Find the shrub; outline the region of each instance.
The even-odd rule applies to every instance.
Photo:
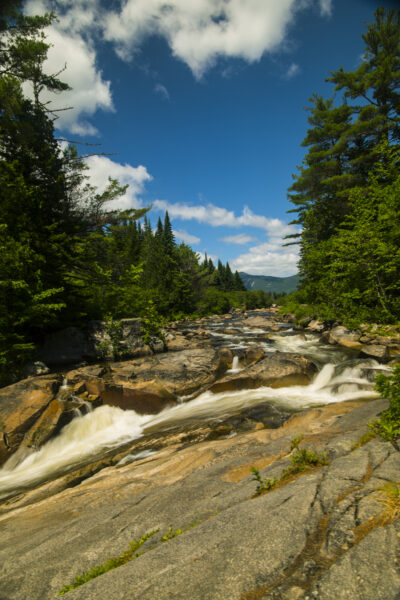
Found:
[[[375,387],[382,397],[389,400],[389,407],[381,414],[379,419],[370,424],[370,428],[382,438],[392,443],[395,449],[399,451],[400,449],[397,441],[400,437],[400,365],[396,365],[391,375],[386,376],[382,374],[377,375],[375,382]]]

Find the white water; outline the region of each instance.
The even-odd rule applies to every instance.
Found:
[[[73,467],[84,463],[110,449],[135,439],[141,436],[144,423],[153,417],[149,415],[139,415],[133,411],[124,411],[118,407],[102,406],[83,416],[73,419],[68,425],[64,427],[59,435],[45,444],[41,449],[32,453],[16,466],[10,469],[7,462],[0,471],[0,498],[8,496],[10,490],[19,491],[68,471]]]
[[[231,369],[228,370],[227,373],[237,373],[242,370],[241,369],[239,366],[239,358],[237,355],[233,357],[232,365]]]
[[[124,411],[116,407],[102,406],[75,419],[64,428],[57,437],[49,441],[40,450],[30,453],[16,466],[12,456],[0,471],[0,499],[29,488],[66,472],[79,465],[84,464],[108,451],[153,431],[165,430],[187,423],[199,423],[212,420],[218,420],[264,402],[268,402],[286,410],[299,410],[307,407],[354,399],[378,397],[367,374],[384,367],[371,359],[360,361],[343,363],[339,365],[332,362],[325,365],[309,386],[294,386],[276,389],[265,387],[257,389],[215,394],[208,391],[191,400],[166,409],[157,415],[139,415],[133,411]],[[299,336],[290,336],[277,339],[283,349],[304,353],[319,352],[314,340],[305,340]],[[125,462],[129,462],[136,457],[131,455]]]

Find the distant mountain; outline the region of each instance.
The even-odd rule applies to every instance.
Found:
[[[266,292],[271,292],[280,293],[284,292],[289,293],[295,291],[299,282],[299,275],[295,275],[287,277],[280,277],[257,275],[252,275],[242,272],[239,273],[239,274],[247,290],[262,290]]]

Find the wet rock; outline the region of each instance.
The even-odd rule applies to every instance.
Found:
[[[34,424],[24,437],[20,447],[22,448],[26,447],[31,448],[38,449],[56,433],[67,422],[73,418],[73,414],[70,414],[69,419],[62,418],[65,410],[65,404],[54,398],[50,403],[39,418]]]
[[[240,322],[242,323],[241,324],[248,327],[263,328],[271,328],[269,327],[276,325],[275,321],[266,318],[261,316],[257,316],[255,317],[249,317]]]
[[[246,365],[249,365],[253,363],[257,362],[263,358],[265,354],[265,352],[263,348],[259,346],[251,346],[251,347],[245,349],[245,355],[243,360]]]
[[[367,345],[363,344],[361,349],[361,353],[366,356],[375,358],[381,360],[385,360],[389,359],[389,352],[387,346],[371,344]]]
[[[365,537],[351,538],[352,526],[360,527],[372,516],[380,514],[381,504],[372,502],[385,478],[398,473],[399,456],[389,444],[375,440],[353,453],[344,442],[350,434],[360,434],[382,408],[382,401],[364,403],[346,402],[317,408],[293,417],[279,429],[250,431],[229,437],[228,427],[217,425],[211,438],[193,446],[187,446],[181,433],[175,435],[175,446],[163,447],[156,455],[134,458],[146,440],[138,440],[131,449],[132,459],[115,465],[116,456],[108,457],[78,469],[30,492],[7,501],[2,505],[0,549],[2,564],[0,583],[2,594],[14,600],[52,600],[63,586],[73,581],[76,575],[119,555],[146,532],[160,528],[160,532],[142,550],[149,550],[120,568],[114,569],[70,592],[71,599],[96,600],[100,598],[120,600],[134,595],[141,600],[181,598],[216,600],[262,598],[276,600],[304,598],[323,599],[397,600],[400,581],[398,562],[400,531],[399,522],[364,530]],[[278,474],[289,463],[290,441],[301,433],[305,435],[302,445],[308,448],[342,447],[342,457],[333,457],[327,466],[307,472],[264,495],[254,496],[256,484],[250,472],[251,465],[257,467],[264,478]],[[167,542],[160,542],[169,527],[184,532]],[[326,539],[336,540],[335,552],[326,553]]]
[[[326,324],[323,322],[319,320],[313,320],[307,325],[307,329],[314,332],[321,332],[325,330],[326,328]]]
[[[212,392],[217,393],[236,390],[246,389],[254,389],[258,387],[265,386],[276,388],[292,385],[306,385],[310,383],[317,370],[315,366],[311,361],[300,355],[277,352],[261,360],[254,365],[241,371],[236,374],[229,374],[222,379],[214,383],[210,388]]]
[[[55,397],[61,384],[61,378],[57,376],[43,376],[23,380],[10,386],[0,389],[0,465],[18,448],[25,436],[50,404]]]
[[[233,357],[233,351],[227,348],[221,348],[218,352],[218,365],[217,370],[222,371],[228,369],[232,367]]]
[[[358,332],[349,330],[342,326],[337,326],[329,331],[328,338],[328,342],[332,344],[336,343],[346,348],[354,350],[361,350],[363,346],[360,342],[360,335]]]

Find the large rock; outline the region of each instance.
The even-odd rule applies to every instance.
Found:
[[[349,330],[342,326],[337,326],[332,329],[328,334],[328,339],[329,343],[334,344],[336,343],[344,347],[355,350],[361,350],[363,346],[360,342],[360,333],[353,331]]]
[[[45,411],[55,397],[61,384],[61,378],[57,376],[44,376],[33,378],[29,378],[7,387],[0,389],[0,465],[4,462],[7,458],[17,450],[25,436]]]
[[[307,329],[314,332],[318,333],[319,332],[323,332],[326,328],[326,324],[323,322],[319,320],[311,320],[307,326]]]
[[[266,329],[270,329],[271,327],[276,325],[276,322],[270,319],[260,316],[256,316],[254,317],[250,317],[237,322],[245,326],[250,327]]]
[[[390,357],[389,350],[387,346],[375,344],[363,344],[361,350],[362,354],[368,357],[372,357],[381,360],[388,360]]]
[[[260,360],[255,364],[236,373],[226,375],[224,378],[214,383],[210,388],[212,392],[217,393],[228,391],[246,389],[253,389],[258,387],[265,386],[276,388],[294,385],[306,385],[310,383],[317,370],[316,366],[308,359],[300,355],[277,352]]]
[[[381,401],[330,404],[295,416],[278,429],[255,431],[226,439],[165,448],[156,454],[105,469],[88,479],[82,469],[65,477],[71,486],[63,490],[57,480],[47,484],[54,494],[46,499],[36,490],[2,505],[0,549],[1,570],[0,581],[1,596],[14,600],[53,600],[63,586],[72,582],[76,576],[124,552],[132,541],[155,529],[160,529],[141,549],[143,553],[135,559],[92,580],[67,594],[71,600],[177,599],[204,600],[298,599],[397,600],[400,583],[398,521],[392,522],[383,502],[382,484],[399,478],[399,454],[387,443],[375,439],[353,452],[351,447],[367,429],[367,425],[387,404]],[[301,433],[305,435],[300,447],[329,451],[331,459],[327,466],[300,474],[268,493],[255,497],[256,484],[249,467],[259,468],[263,478],[277,476],[288,466],[291,440]],[[30,494],[36,494],[37,503],[24,505]],[[160,538],[170,531],[169,542]]]
[[[143,357],[136,360],[113,363],[109,370],[99,369],[98,371],[93,367],[78,369],[67,374],[68,381],[76,383],[83,381],[89,394],[99,395],[104,403],[120,407],[124,409],[132,409],[142,414],[153,414],[174,403],[179,397],[191,395],[208,387],[216,378],[224,373],[232,364],[232,352],[226,348],[216,351],[210,348],[192,348],[177,352],[163,354],[159,356]]]

